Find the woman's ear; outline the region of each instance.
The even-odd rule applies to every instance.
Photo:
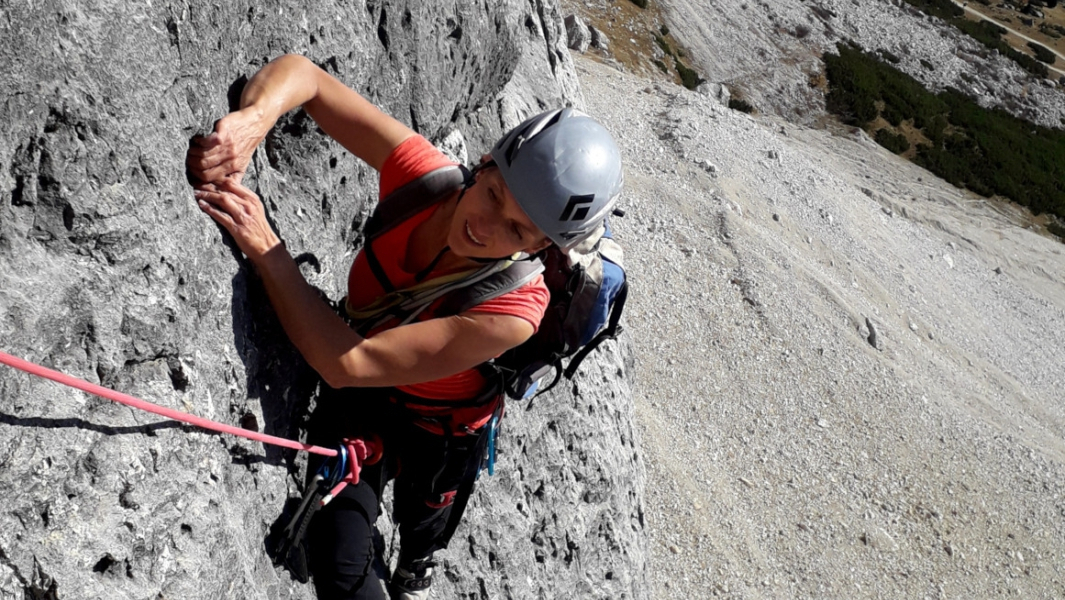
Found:
[[[545,249],[553,243],[548,237],[544,237],[539,243],[525,250],[526,253],[530,255],[534,255],[540,252]]]

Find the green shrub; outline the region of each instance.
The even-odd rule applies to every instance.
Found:
[[[630,0],[633,4],[642,9],[646,9],[648,5],[648,0]]]
[[[1056,222],[1050,222],[1047,226],[1048,231],[1053,234],[1057,236],[1065,244],[1065,226],[1061,225]]]
[[[698,73],[692,69],[688,67],[678,60],[674,60],[674,64],[684,86],[690,90],[695,90],[699,85],[705,81],[703,78],[699,77]]]
[[[899,127],[903,119],[902,113],[896,105],[887,105],[883,111],[881,111],[881,115],[894,127]]]
[[[664,23],[660,26],[659,30],[662,36],[670,35],[669,34],[670,31],[668,26]]]
[[[904,0],[908,3],[925,13],[947,20],[964,15],[964,10],[956,5],[950,0]]]
[[[1056,60],[1056,54],[1052,51],[1044,46],[1041,45],[1034,42],[1028,42],[1027,46],[1033,50],[1035,54],[1035,58],[1040,61],[1047,64],[1054,64]]]
[[[896,154],[900,154],[910,149],[910,143],[904,135],[892,132],[885,128],[877,131],[874,139],[879,144],[890,151]]]
[[[838,44],[838,55],[824,54],[829,90],[826,99],[827,108],[846,122],[864,127],[880,116],[892,123],[909,119],[930,142],[918,145],[914,161],[955,185],[965,187],[981,195],[1001,195],[1030,208],[1035,214],[1052,213],[1065,218],[1065,131],[1039,126],[1011,115],[1000,109],[986,110],[957,90],[949,89],[937,95],[927,91],[916,81],[875,56],[850,45]],[[903,141],[893,132],[883,129],[875,134],[878,142],[893,151],[901,151]]]
[[[754,112],[754,108],[751,104],[744,100],[736,98],[730,98],[728,105],[729,109],[737,110],[749,114]]]
[[[1013,60],[1030,73],[1042,78],[1046,78],[1050,75],[1046,65],[1027,55],[1014,49],[1010,48],[1006,55]]]
[[[885,59],[894,64],[898,64],[900,62],[900,58],[896,55],[885,49],[880,49],[879,54]]]
[[[668,75],[669,71],[668,67],[662,61],[658,59],[654,59],[653,62],[659,69],[663,73]]]

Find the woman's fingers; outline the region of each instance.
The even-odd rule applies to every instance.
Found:
[[[239,180],[244,176],[244,169],[233,155],[221,147],[210,149],[198,148],[194,146],[188,152],[186,164],[190,171],[199,179],[206,182],[216,182],[228,178],[235,178]]]
[[[241,208],[230,198],[220,192],[197,189],[194,193],[194,195],[200,208],[229,229],[231,225],[235,224],[240,219]]]
[[[265,212],[261,202],[256,194],[244,186],[230,179],[224,179],[217,183],[197,186],[194,192],[199,207],[220,224],[232,235],[237,244],[246,255],[254,261],[281,243],[265,218]]]
[[[227,116],[216,124],[216,131],[206,136],[195,136],[187,153],[186,164],[191,173],[201,181],[213,182],[228,178],[240,181],[244,175],[254,146],[247,150],[232,133]]]
[[[242,184],[239,179],[231,178],[226,178],[217,182],[216,186],[220,189],[235,195],[248,202],[257,203],[261,202],[257,194]]]
[[[197,204],[201,210],[229,231],[231,231],[233,225],[233,221],[230,215],[218,208],[208,200],[197,198]]]

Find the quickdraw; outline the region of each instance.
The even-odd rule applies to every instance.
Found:
[[[373,436],[368,439],[344,439],[338,448],[336,456],[323,462],[310,483],[298,508],[286,526],[281,532],[274,560],[276,564],[295,562],[294,572],[301,581],[306,581],[306,556],[293,561],[292,553],[301,554],[299,547],[313,517],[318,510],[326,505],[348,485],[355,485],[359,483],[363,465],[374,465],[383,457],[383,444],[378,436]]]

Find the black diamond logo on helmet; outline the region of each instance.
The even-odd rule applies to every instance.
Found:
[[[594,198],[594,194],[588,194],[586,195],[577,195],[571,196],[567,204],[559,218],[560,221],[583,221],[587,216]]]

